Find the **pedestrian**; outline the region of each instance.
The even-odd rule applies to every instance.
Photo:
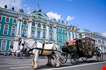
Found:
[[[13,42],[12,40],[10,47],[10,54],[8,54],[12,56],[13,54]]]

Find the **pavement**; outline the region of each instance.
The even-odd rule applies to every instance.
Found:
[[[102,62],[97,62],[96,63],[95,58],[92,58],[87,61],[88,62],[84,62],[80,61],[78,64],[74,65],[71,65],[70,61],[69,63],[69,59],[67,63],[58,68],[54,68],[52,67],[46,66],[47,60],[45,57],[40,57],[38,61],[39,65],[39,66],[38,70],[102,70],[102,67],[105,66],[106,66],[106,54],[104,57],[104,61]],[[0,54],[0,70],[32,70],[31,64],[32,62],[32,57],[27,58],[25,57],[22,58],[10,56],[1,56]]]

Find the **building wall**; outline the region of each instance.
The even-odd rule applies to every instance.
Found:
[[[103,51],[101,52],[106,53],[106,38],[101,35],[96,35],[95,38],[97,47],[98,47]]]
[[[1,53],[10,51],[9,47],[10,48],[11,41],[14,36],[15,36],[16,26],[17,26],[16,23],[16,18],[10,16],[4,15],[0,15],[0,51]]]

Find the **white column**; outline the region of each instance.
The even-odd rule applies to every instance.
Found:
[[[70,36],[71,34],[70,38],[72,41],[74,33],[72,32],[70,32]]]
[[[57,41],[57,29],[55,28],[53,28],[53,39],[56,43]]]
[[[17,21],[16,33],[16,36],[19,36],[19,27],[20,21]]]
[[[19,31],[19,35],[21,38],[22,30],[22,20],[19,25],[19,29],[20,27]]]
[[[46,30],[46,39],[49,40],[49,26],[47,24],[46,28],[47,32]]]
[[[29,38],[33,36],[31,36],[31,31],[32,23],[30,20],[28,23],[28,33],[27,37]]]
[[[70,37],[69,36],[69,31],[67,31],[67,40],[68,42]]]
[[[35,21],[35,38],[37,38],[37,25]]]
[[[43,27],[43,24],[41,22],[41,30],[40,39],[44,38],[43,37],[43,29],[42,31]]]
[[[16,34],[16,36],[21,37],[21,32],[22,28],[21,30],[22,26],[22,21],[20,19],[17,23]]]

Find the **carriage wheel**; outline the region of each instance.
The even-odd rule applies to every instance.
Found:
[[[58,53],[53,55],[52,56],[51,63],[53,67],[59,67],[61,64],[59,60],[59,58]]]
[[[69,58],[72,65],[77,63],[79,60],[79,58],[75,57],[77,58],[72,58],[71,54],[69,57]]]
[[[72,64],[77,64],[78,61],[80,61],[76,58],[72,59],[70,59],[71,64],[74,65]]]
[[[65,64],[67,61],[68,57],[68,53],[61,53],[61,56],[59,60],[62,64]]]

